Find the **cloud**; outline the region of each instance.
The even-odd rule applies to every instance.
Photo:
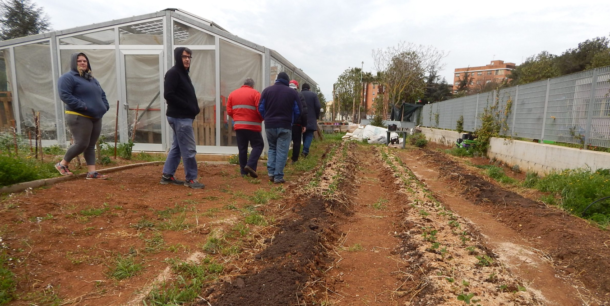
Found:
[[[481,0],[461,1],[406,1],[402,0],[350,1],[280,1],[270,0],[252,1],[238,0],[183,2],[176,3],[157,0],[87,0],[79,2],[70,2],[55,0],[39,0],[35,3],[44,8],[50,17],[53,28],[58,30],[150,13],[174,6],[218,23],[237,36],[278,51],[319,83],[327,99],[331,99],[332,84],[345,69],[360,66],[363,60],[365,71],[374,71],[371,54],[373,49],[389,47],[403,41],[432,46],[450,53],[444,60],[445,68],[439,73],[452,83],[454,68],[484,65],[495,58],[519,64],[527,57],[546,50],[557,55],[587,39],[610,35],[610,18],[606,17],[610,9],[610,0],[592,0],[576,2],[570,0],[539,1],[517,0],[509,2],[493,2]]]

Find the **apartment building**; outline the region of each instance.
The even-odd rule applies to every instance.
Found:
[[[468,72],[470,79],[468,86],[470,88],[475,88],[476,86],[483,87],[485,84],[493,82],[501,82],[506,79],[507,79],[511,72],[517,66],[513,63],[506,63],[501,60],[493,60],[489,65],[474,67],[456,68],[454,72],[455,73],[454,78],[453,93],[456,93],[461,79],[463,79]]]

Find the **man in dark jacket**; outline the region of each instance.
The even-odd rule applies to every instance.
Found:
[[[289,87],[297,91],[299,95],[299,102],[301,103],[302,111],[301,115],[293,122],[292,129],[292,136],[293,150],[291,159],[292,164],[297,163],[300,152],[302,140],[302,134],[305,130],[307,125],[307,108],[306,103],[304,97],[301,92],[298,92],[298,82],[295,80],[290,80]]]
[[[167,109],[166,114],[168,122],[173,131],[173,143],[167,157],[163,170],[163,174],[160,183],[182,185],[192,188],[201,189],[205,186],[197,181],[197,175],[196,146],[193,128],[193,120],[200,111],[194,87],[189,76],[189,70],[192,56],[192,52],[189,48],[179,47],[174,50],[175,65],[165,74],[164,89],[164,97],[167,103]],[[182,157],[184,167],[186,180],[185,182],[175,179],[174,175]]]
[[[302,87],[302,93],[305,99],[307,106],[308,111],[307,120],[307,128],[303,135],[303,150],[302,154],[305,158],[309,153],[310,146],[312,142],[314,137],[314,132],[318,130],[317,119],[319,119],[321,107],[318,95],[310,91],[310,84],[304,83]]]
[[[301,114],[301,106],[297,92],[289,87],[289,76],[284,72],[280,72],[274,85],[268,87],[262,92],[258,110],[265,122],[265,131],[269,147],[268,152],[268,159],[267,166],[269,179],[277,184],[285,182],[283,170],[286,164],[291,138],[291,126],[297,116]]]

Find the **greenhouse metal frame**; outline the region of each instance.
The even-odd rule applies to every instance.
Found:
[[[178,9],[167,9],[155,13],[9,40],[0,42],[0,130],[6,130],[14,125],[17,133],[26,139],[34,137],[34,113],[40,112],[40,127],[43,145],[48,146],[56,145],[67,146],[72,139],[64,118],[64,105],[58,96],[57,84],[59,77],[69,70],[70,56],[76,52],[83,52],[89,57],[93,74],[101,84],[106,93],[110,109],[103,118],[102,136],[105,142],[114,142],[116,124],[119,143],[126,143],[132,140],[136,151],[166,151],[171,143],[172,134],[165,117],[166,104],[163,98],[163,78],[166,71],[174,65],[173,50],[177,47],[188,47],[193,51],[190,75],[195,87],[201,112],[193,123],[198,153],[233,154],[237,152],[235,135],[231,118],[226,113],[226,103],[230,92],[240,87],[246,77],[254,78],[258,92],[273,83],[278,73],[283,71],[301,84],[307,81],[315,91],[317,83],[276,51],[235,36],[214,22]]]

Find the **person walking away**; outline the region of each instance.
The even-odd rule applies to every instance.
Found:
[[[194,87],[189,76],[189,72],[192,56],[192,51],[184,47],[177,47],[174,52],[175,65],[169,69],[165,75],[164,84],[164,97],[167,103],[167,109],[166,114],[168,122],[173,132],[173,142],[165,162],[161,179],[160,184],[171,184],[182,185],[196,189],[203,189],[205,186],[197,180],[198,174],[196,155],[196,146],[193,128],[193,123],[194,119],[200,111]],[[177,180],[174,176],[181,159],[183,163],[186,181]]]
[[[242,176],[249,175],[254,178],[258,177],[256,172],[258,160],[264,148],[264,143],[261,132],[263,119],[257,109],[260,98],[260,93],[253,88],[255,83],[253,79],[247,78],[241,87],[232,92],[229,96],[227,104],[227,111],[229,116],[233,118],[237,141],[240,170]],[[247,155],[249,143],[253,147],[249,159]]]
[[[284,72],[280,72],[276,80],[274,85],[268,87],[262,92],[259,104],[258,110],[265,122],[265,131],[269,147],[267,167],[269,180],[277,184],[285,183],[283,170],[286,164],[291,138],[291,126],[297,116],[302,112],[297,92],[289,87],[289,76]]]
[[[307,120],[306,130],[303,135],[303,149],[302,156],[307,157],[309,153],[310,147],[314,137],[314,133],[318,128],[317,121],[320,115],[320,110],[321,108],[319,99],[316,93],[310,91],[310,86],[308,83],[304,83],[302,87],[302,92],[301,92],[305,99],[308,111]]]
[[[292,138],[293,150],[291,160],[292,165],[297,162],[299,157],[301,147],[302,137],[302,133],[304,132],[307,125],[307,112],[306,103],[304,97],[298,90],[299,83],[295,80],[291,80],[289,83],[289,87],[297,91],[299,96],[299,101],[301,104],[302,112],[300,116],[293,122],[292,129]]]
[[[54,166],[62,175],[73,175],[68,166],[73,158],[82,153],[87,163],[87,171],[86,179],[107,179],[106,175],[101,174],[96,171],[95,147],[101,132],[103,115],[110,109],[105,93],[97,79],[93,77],[91,66],[87,57],[83,52],[73,54],[71,58],[71,70],[59,77],[58,86],[60,98],[65,104],[66,121],[69,129],[73,136],[75,142],[67,151],[63,159]]]

